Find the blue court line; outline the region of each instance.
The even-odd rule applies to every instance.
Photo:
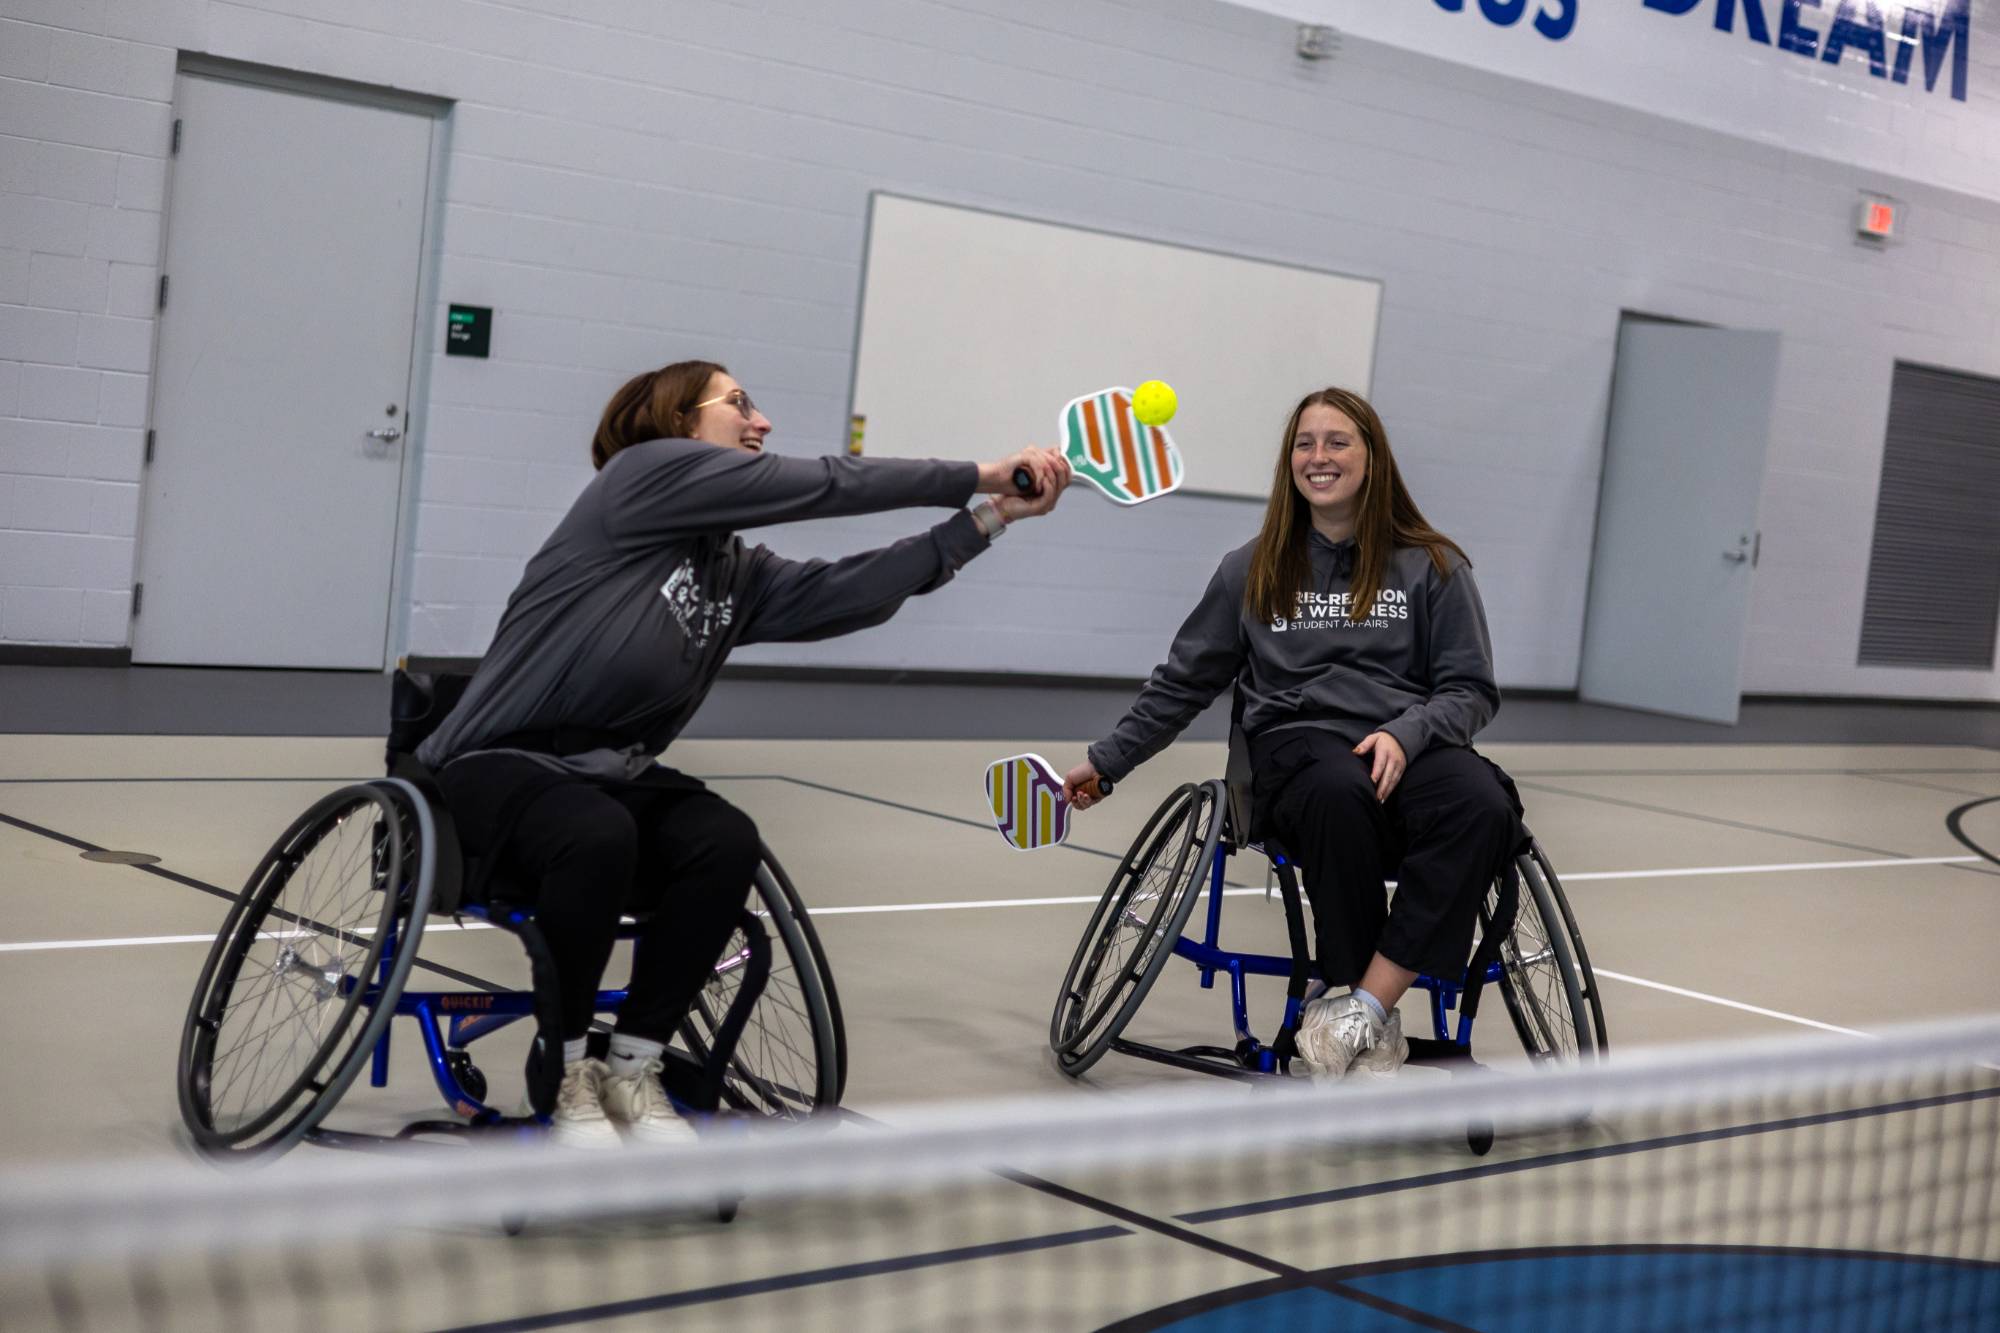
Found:
[[[1102,1226],[1093,1228],[811,1270],[565,1310],[450,1328],[438,1333],[516,1333],[679,1308],[830,1283],[1065,1247],[1133,1234],[1127,1227]]]
[[[1174,1220],[1195,1224],[1229,1220],[1548,1167],[1685,1146],[1757,1134],[1777,1132],[2000,1097],[2000,1086],[1862,1107],[1616,1144],[1611,1144],[1415,1176],[1176,1214]]]

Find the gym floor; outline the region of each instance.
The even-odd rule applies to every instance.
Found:
[[[1903,1020],[2000,1010],[2000,868],[1972,845],[2000,848],[2000,795],[2000,729],[1993,709],[1749,705],[1739,732],[1531,700],[1548,741],[1501,730],[1481,749],[1517,778],[1531,826],[1561,874],[1603,986],[1612,1050],[1780,1033],[1872,1031]],[[0,967],[5,1062],[0,1165],[186,1151],[174,1101],[173,1067],[186,998],[229,899],[270,839],[322,792],[379,774],[380,741],[368,735],[168,735],[191,711],[89,693],[22,675],[0,734],[0,878],[8,908]],[[915,1101],[1121,1088],[1201,1078],[1111,1054],[1078,1083],[1057,1072],[1044,1044],[1056,986],[1117,857],[1156,804],[1179,783],[1219,775],[1224,747],[1214,739],[1184,741],[1138,772],[1059,849],[1016,853],[988,825],[980,777],[990,759],[1030,749],[1065,767],[1082,751],[1080,724],[1063,740],[776,739],[699,735],[676,744],[669,759],[751,813],[811,907],[840,988],[852,1053],[846,1107],[880,1119]],[[1186,965],[1171,961],[1129,1035],[1166,1044],[1228,1041],[1227,990],[1200,991]],[[412,1029],[404,1027],[387,1089],[355,1085],[328,1125],[382,1131],[441,1111]],[[497,932],[439,929],[426,935],[423,958],[505,985],[526,980],[518,945]],[[1282,909],[1249,892],[1227,899],[1224,940],[1283,952]],[[1480,1024],[1474,1053],[1496,1066],[1520,1062],[1517,1043],[1498,1005]],[[1133,1310],[1254,1276],[1188,1273],[1188,1281],[1134,1295]],[[1277,1025],[1281,985],[1252,987],[1252,1023],[1266,1039]],[[964,689],[946,712],[984,720],[959,734],[992,734],[997,708]],[[499,1099],[520,1065],[502,1036],[486,1062]],[[1248,856],[1230,863],[1232,885],[1262,886],[1264,865]],[[1105,700],[1053,700],[1052,712],[1093,719]],[[132,734],[79,734],[120,707]],[[105,850],[158,857],[143,868],[86,858]],[[274,698],[319,686],[258,674]],[[1089,1227],[1094,1217],[1081,1206],[1049,1226]],[[20,713],[31,694],[45,730]],[[753,698],[760,684],[738,680],[730,691]],[[1911,739],[1855,744],[1854,734]]]

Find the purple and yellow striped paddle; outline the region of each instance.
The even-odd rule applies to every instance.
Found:
[[[1063,798],[1063,780],[1049,762],[1038,755],[1027,753],[993,762],[986,771],[986,793],[994,825],[1008,844],[1018,850],[1033,850],[1062,843],[1069,830],[1070,803]],[[1111,784],[1100,781],[1096,785],[1096,795],[1109,795]]]

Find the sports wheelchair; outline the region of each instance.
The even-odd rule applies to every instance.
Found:
[[[416,1017],[436,1086],[458,1119],[417,1121],[393,1138],[484,1130],[536,1133],[548,1123],[561,1068],[553,969],[526,892],[494,869],[483,874],[462,855],[449,817],[412,752],[461,695],[468,678],[396,673],[388,777],[334,790],[302,813],[264,855],[230,910],[202,968],[185,1021],[176,1071],[183,1120],[201,1151],[213,1155],[275,1155],[306,1139],[332,1146],[370,1146],[383,1138],[320,1128],[365,1064],[377,1088],[387,1083],[392,1016]],[[834,981],[804,903],[766,846],[754,877],[754,912],[747,908],[666,1056],[663,1080],[673,1100],[694,1111],[797,1119],[838,1104],[845,1088],[847,1043]],[[531,961],[533,989],[511,992],[418,956],[426,921],[440,914],[506,931],[520,939]],[[509,1116],[488,1103],[487,1081],[467,1047],[524,1018],[536,1020],[537,1038],[528,1063],[529,1115]],[[450,992],[407,990],[413,967],[475,986]],[[600,990],[597,1011],[616,1012],[627,992]],[[627,917],[618,938],[633,939],[645,917]]]
[[[1302,1006],[1316,978],[1295,867],[1275,840],[1252,841],[1249,753],[1240,727],[1233,727],[1225,778],[1180,786],[1151,816],[1123,858],[1095,909],[1062,983],[1051,1021],[1049,1044],[1062,1071],[1079,1077],[1110,1050],[1202,1072],[1241,1077],[1288,1073]],[[1502,870],[1479,910],[1479,938],[1465,974],[1454,977],[1420,976],[1414,986],[1429,992],[1433,1035],[1408,1037],[1411,1062],[1472,1066],[1471,1037],[1483,985],[1496,982],[1520,1041],[1535,1063],[1577,1063],[1603,1058],[1609,1045],[1597,985],[1572,911],[1546,853],[1523,826],[1511,863]],[[1205,990],[1223,973],[1230,983],[1235,1045],[1168,1049],[1129,1040],[1122,1036],[1171,954],[1194,962]],[[1284,904],[1291,957],[1229,951],[1219,943],[1227,858],[1240,848],[1268,855]],[[1280,1028],[1267,1045],[1249,1027],[1245,977],[1285,976],[1290,980]],[[1184,933],[1204,886],[1209,890],[1205,934],[1198,942]],[[1471,1134],[1475,1152],[1491,1146],[1490,1130]]]

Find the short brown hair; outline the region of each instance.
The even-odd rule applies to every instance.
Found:
[[[713,375],[727,372],[724,366],[704,359],[674,363],[632,378],[613,395],[605,408],[592,441],[591,454],[594,467],[601,470],[613,455],[632,445],[655,439],[685,437],[692,427],[692,414]]]
[[[1278,454],[1274,480],[1246,585],[1246,604],[1255,618],[1269,621],[1293,615],[1296,594],[1304,588],[1309,573],[1308,541],[1311,525],[1307,502],[1294,483],[1289,459],[1303,411],[1317,403],[1340,411],[1355,423],[1366,451],[1366,470],[1357,505],[1356,560],[1351,583],[1350,620],[1366,619],[1381,589],[1395,547],[1423,546],[1442,577],[1451,575],[1447,550],[1469,565],[1463,550],[1427,523],[1406,490],[1389,447],[1386,427],[1370,404],[1358,394],[1331,386],[1306,395],[1290,413]]]

